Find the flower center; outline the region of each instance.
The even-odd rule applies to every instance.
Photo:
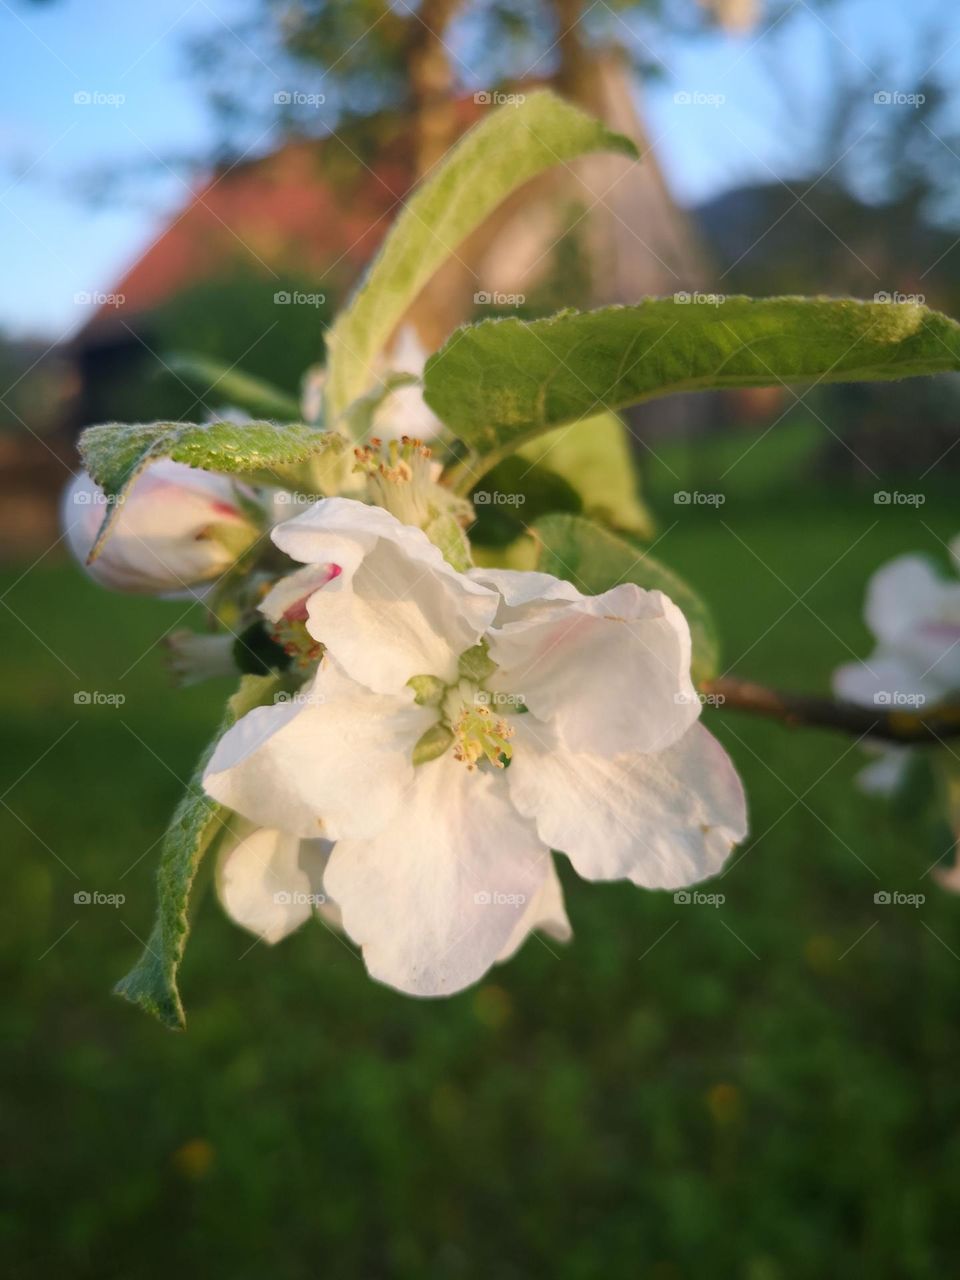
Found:
[[[437,709],[438,719],[421,737],[414,748],[413,764],[420,764],[437,758],[452,748],[454,757],[472,771],[485,761],[496,768],[504,768],[512,756],[511,740],[516,732],[499,708],[520,712],[526,709],[521,698],[488,691],[484,683],[497,669],[488,652],[484,641],[461,654],[459,662],[460,675],[456,683],[448,684],[438,677],[430,675],[415,676],[408,682],[419,705]]]
[[[458,684],[449,689],[441,705],[442,715],[451,732],[454,758],[464,763],[471,772],[481,760],[485,759],[496,768],[503,768],[512,755],[510,740],[514,735],[514,730],[504,718],[493,713],[490,704],[491,695],[474,682],[462,678]]]
[[[425,529],[439,514],[448,513],[461,525],[467,525],[473,518],[472,508],[469,502],[456,496],[447,488],[438,483],[439,466],[432,460],[431,450],[418,439],[404,436],[399,440],[382,441],[373,437],[367,446],[355,448],[356,470],[366,475],[369,500],[375,505],[383,507],[404,523]]]

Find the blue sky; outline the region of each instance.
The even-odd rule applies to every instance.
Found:
[[[50,0],[46,3],[0,0],[0,46],[5,50],[5,74],[0,87],[0,220],[5,288],[0,296],[0,326],[10,332],[57,338],[80,326],[88,313],[73,300],[78,292],[108,291],[125,268],[148,246],[189,194],[183,180],[156,160],[176,154],[202,154],[214,135],[201,90],[187,75],[184,43],[191,35],[216,30],[230,42],[240,0],[154,0],[146,6],[119,0]],[[913,0],[907,12],[896,0],[839,0],[818,16],[801,0],[777,30],[738,38],[720,35],[693,41],[666,41],[640,26],[627,33],[619,19],[608,19],[610,32],[645,45],[662,61],[666,75],[643,91],[648,129],[671,185],[680,199],[694,202],[743,182],[795,177],[803,167],[796,143],[784,138],[783,98],[771,67],[789,66],[796,99],[789,104],[790,123],[802,129],[829,97],[829,54],[844,51],[865,74],[908,54],[919,17],[945,14],[941,0]],[[103,168],[145,165],[144,177],[129,186],[121,203],[107,192],[95,208],[78,196]],[[937,54],[955,82],[960,65],[960,18]],[[676,101],[676,94],[690,93],[691,102]],[[76,94],[90,94],[92,101],[75,101]]]

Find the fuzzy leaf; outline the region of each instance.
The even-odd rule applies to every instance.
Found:
[[[507,195],[544,170],[590,151],[609,150],[636,157],[634,144],[548,91],[541,91],[528,95],[521,105],[500,107],[467,133],[413,195],[394,224],[358,293],[333,327],[327,343],[329,379],[327,389],[329,420],[334,425],[346,408],[369,388],[378,356],[411,303],[440,266]]]
[[[682,578],[642,549],[590,521],[575,516],[558,515],[545,517],[534,525],[531,532],[539,547],[536,569],[571,582],[586,594],[598,595],[623,582],[632,582],[645,589],[662,591],[682,610],[689,624],[693,643],[692,673],[695,684],[713,677],[718,671],[718,649],[715,627],[708,607],[699,595]]]
[[[960,324],[920,305],[861,302],[849,299],[729,297],[718,307],[663,298],[583,313],[565,312],[544,320],[496,319],[459,329],[428,361],[424,373],[425,399],[432,410],[490,466],[540,433],[569,422],[674,392],[787,383],[888,380],[960,369]]]
[[[220,736],[248,711],[268,701],[280,684],[278,676],[243,676],[238,690],[229,701],[222,727],[203,755],[176,810],[163,840],[157,877],[158,901],[155,923],[140,960],[115,987],[115,993],[145,1009],[170,1029],[182,1029],[186,1022],[177,982],[177,976],[189,931],[188,910],[191,889],[202,858],[224,828],[225,809],[206,796],[201,785],[203,771]]]
[[[188,465],[217,472],[272,477],[274,483],[283,484],[283,478],[275,469],[293,465],[326,452],[340,452],[346,443],[341,436],[300,424],[246,423],[219,422],[208,424],[168,423],[138,424],[108,424],[87,428],[80,437],[79,448],[85,467],[111,500],[106,505],[106,514],[89,558],[92,562],[99,554],[123,505],[115,500],[128,489],[150,462],[166,457]]]

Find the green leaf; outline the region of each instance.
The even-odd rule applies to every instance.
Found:
[[[539,436],[520,448],[517,456],[553,473],[570,484],[579,496],[584,516],[621,531],[645,539],[652,538],[656,521],[638,495],[638,473],[631,449],[629,430],[615,413],[604,413],[572,423]]]
[[[509,317],[460,328],[428,361],[424,373],[425,399],[431,409],[490,465],[541,433],[562,424],[666,394],[684,391],[789,383],[886,380],[960,369],[960,324],[918,305],[791,297],[759,300],[732,296],[716,306],[657,299],[584,313],[566,312],[532,323]]]
[[[217,403],[243,410],[257,417],[274,418],[284,421],[296,421],[301,415],[300,405],[296,397],[266,381],[238,370],[213,357],[190,353],[172,353],[165,357],[164,364],[169,371],[198,391],[205,401],[215,396]]]
[[[185,1016],[176,980],[189,931],[188,908],[191,889],[202,859],[224,827],[224,815],[229,812],[205,795],[201,783],[202,773],[221,735],[251,709],[268,701],[281,683],[277,676],[245,676],[241,680],[238,690],[229,701],[225,718],[216,737],[205,751],[176,810],[163,842],[157,876],[158,904],[154,927],[138,964],[115,986],[115,993],[145,1009],[170,1029],[183,1029]]]
[[[582,500],[574,485],[547,467],[538,465],[517,454],[504,459],[483,476],[469,494],[474,509],[475,521],[470,527],[470,542],[484,546],[505,546],[524,533],[529,525],[542,516],[559,512],[578,514],[583,510]]]
[[[139,424],[110,424],[90,427],[80,436],[79,449],[84,465],[109,498],[105,516],[89,558],[96,559],[122,507],[119,500],[150,462],[167,457],[190,466],[219,472],[245,474],[283,485],[285,477],[277,471],[324,453],[342,453],[346,443],[342,436],[296,423],[282,425],[266,422],[245,423],[218,422],[209,424],[167,423]]]
[[[682,578],[641,548],[583,518],[566,515],[544,517],[530,530],[539,547],[537,569],[571,582],[587,595],[600,594],[623,582],[631,582],[649,590],[660,590],[678,606],[687,618],[693,641],[692,674],[695,683],[712,678],[719,670],[716,630],[708,607],[699,595]]]
[[[376,359],[411,303],[440,266],[507,195],[544,170],[590,151],[609,150],[636,157],[635,144],[549,92],[542,91],[529,95],[521,105],[500,107],[467,133],[413,195],[394,224],[358,293],[333,327],[327,344],[329,379],[326,391],[331,424],[371,385]]]

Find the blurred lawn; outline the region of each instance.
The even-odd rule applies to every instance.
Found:
[[[3,901],[2,955],[17,998],[5,1003],[8,1181],[1,1242],[11,1276],[140,1277],[201,1274],[238,1280],[319,1276],[592,1280],[603,1275],[679,1278],[938,1277],[950,1274],[960,1238],[960,1134],[955,1123],[960,1052],[960,904],[924,878],[933,856],[918,834],[850,786],[863,757],[847,740],[706,712],[747,781],[754,837],[714,889],[727,895],[721,909],[676,905],[670,895],[581,883],[562,866],[576,938],[567,949],[534,941],[482,986],[444,1003],[417,1003],[370,983],[350,948],[317,926],[270,950],[233,928],[206,895],[184,969],[189,1032],[173,1036],[108,992],[136,956],[153,914],[154,844],[217,714],[222,687],[171,693],[155,643],[183,606],[107,596],[52,554],[23,576],[5,573],[2,787],[10,879]],[[647,481],[665,532],[656,553],[699,583],[717,611],[727,662],[743,675],[822,690],[834,665],[868,646],[860,615],[864,579],[881,561],[907,548],[933,551],[957,529],[955,499],[930,491],[922,509],[874,506],[872,484],[838,493],[811,479],[795,435],[762,441],[723,481],[718,478],[747,443],[659,450]],[[720,510],[672,505],[677,487],[725,492]],[[921,909],[873,905],[879,888],[928,894]],[[123,708],[73,705],[78,688],[126,694]],[[78,889],[127,894],[122,908],[73,905]]]

